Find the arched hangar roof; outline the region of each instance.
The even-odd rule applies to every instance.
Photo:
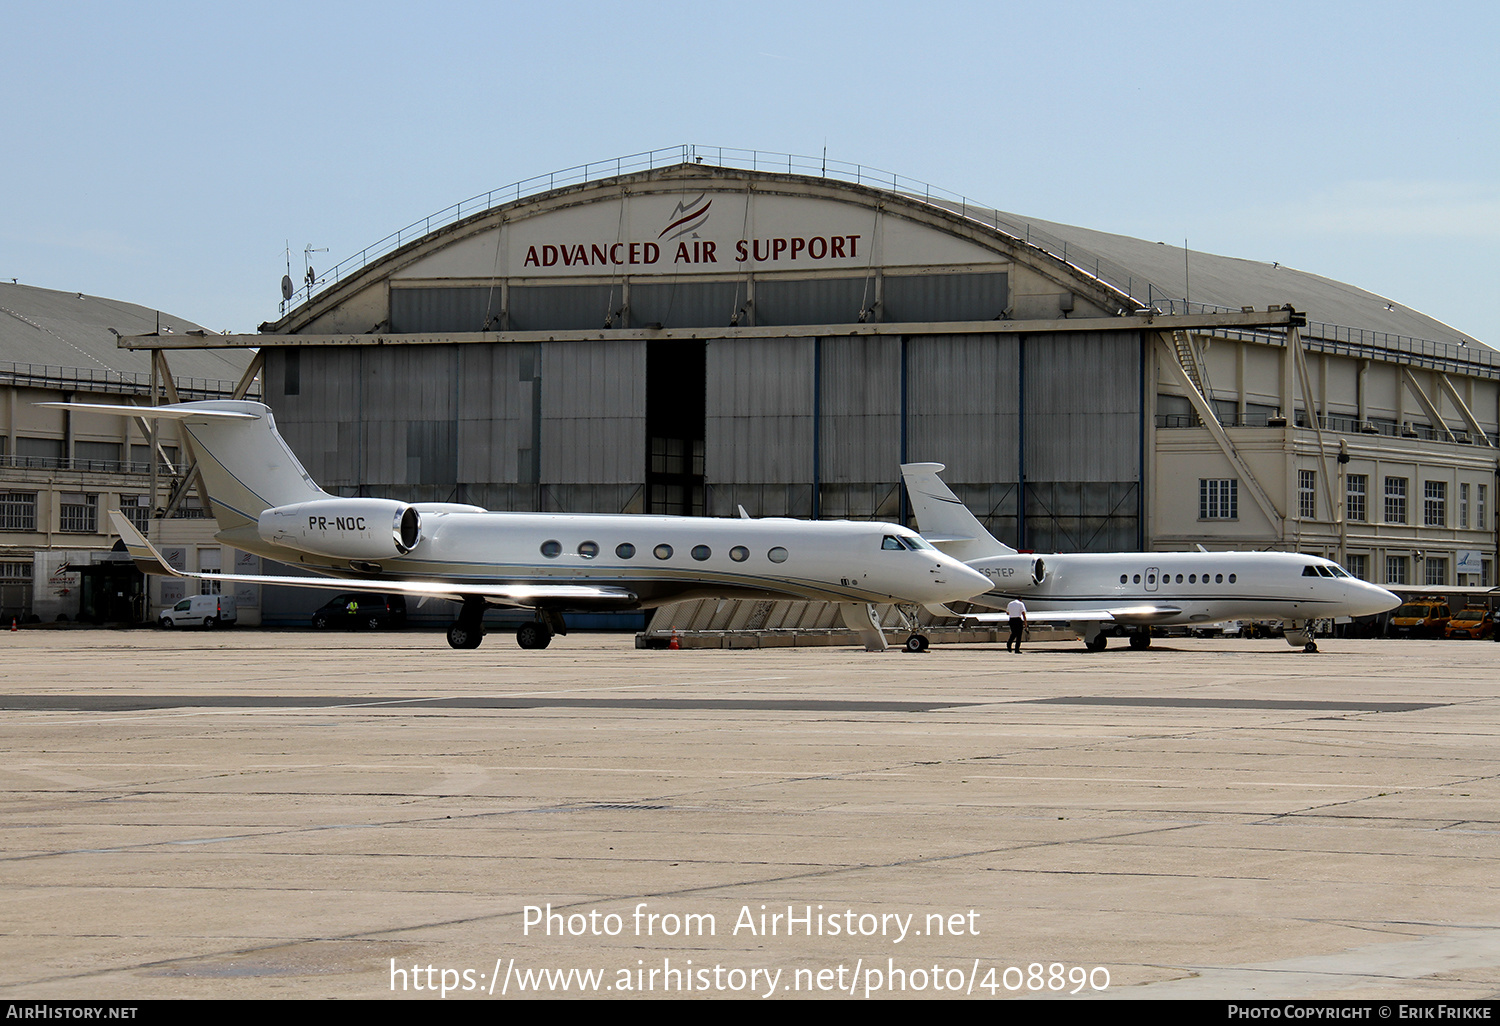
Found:
[[[552,327],[623,327],[612,319],[620,296],[610,288],[588,292],[588,286],[620,281],[672,280],[680,315],[682,285],[743,278],[768,281],[787,276],[854,279],[877,274],[897,286],[872,297],[870,287],[848,289],[846,321],[912,320],[897,308],[903,285],[911,293],[921,272],[969,276],[925,289],[946,288],[963,314],[933,319],[966,320],[1105,317],[1154,309],[1166,313],[1232,312],[1287,304],[1308,316],[1304,336],[1388,350],[1412,350],[1464,360],[1492,361],[1495,355],[1477,340],[1430,317],[1354,286],[1279,265],[1209,254],[990,209],[893,177],[887,186],[795,169],[781,172],[686,160],[664,167],[599,178],[516,198],[463,215],[463,205],[411,229],[374,247],[376,258],[356,257],[335,267],[331,281],[262,332],[276,334],[400,333],[391,290],[406,288],[572,285],[568,308],[587,310],[580,324],[525,324],[501,314],[499,294],[466,299],[484,310],[453,330],[482,331]],[[747,309],[743,289],[716,294],[704,283],[707,326],[776,323],[768,307],[769,287]]]
[[[1009,213],[992,212],[999,223],[1026,238],[1047,239],[1052,247],[1065,242],[1075,261],[1091,267],[1094,260],[1106,276],[1125,276],[1134,282],[1134,295],[1161,309],[1182,308],[1184,297],[1195,311],[1201,307],[1231,309],[1285,302],[1308,313],[1313,322],[1303,333],[1316,337],[1333,337],[1334,328],[1345,326],[1393,335],[1464,345],[1484,345],[1480,340],[1420,312],[1353,285],[1282,265],[1208,253]]]
[[[1129,296],[1046,252],[959,211],[899,192],[833,179],[687,163],[570,186],[510,202],[438,228],[355,270],[263,330],[279,334],[373,331],[383,327],[392,289],[518,280],[533,285],[665,279],[686,284],[748,277],[858,280],[877,272],[909,276],[918,272],[1023,274],[1026,284],[1008,281],[1009,293],[1057,295],[1067,291],[1085,302],[1095,315],[1111,315],[1136,309]],[[865,288],[847,320],[881,319],[878,298]],[[1002,301],[976,319],[1033,315]],[[725,304],[718,325],[738,324],[733,304]],[[603,326],[610,312],[602,309],[592,326]],[[756,323],[767,323],[759,310],[746,316]]]

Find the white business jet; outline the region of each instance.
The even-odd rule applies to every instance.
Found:
[[[1399,597],[1381,587],[1354,578],[1334,562],[1314,556],[1275,552],[1193,552],[1022,554],[994,538],[939,477],[943,463],[903,464],[903,476],[919,529],[929,542],[989,577],[992,589],[975,604],[1002,608],[1013,598],[1023,600],[1030,622],[1066,622],[1081,634],[1089,651],[1103,651],[1108,641],[1101,629],[1113,623],[1131,628],[1130,645],[1141,650],[1149,646],[1151,625],[1214,624],[1230,620],[1283,620],[1287,643],[1313,653],[1317,650],[1306,625],[1314,619],[1378,614],[1400,604]],[[1005,620],[1005,613],[980,613],[967,617],[984,623]]]
[[[561,612],[640,609],[692,598],[802,599],[838,603],[846,625],[860,633],[868,650],[886,647],[872,604],[898,602],[940,605],[987,591],[988,579],[925,542],[916,532],[898,525],[841,521],[490,512],[472,505],[331,496],[316,485],[280,435],[268,407],[251,401],[207,401],[152,407],[64,403],[43,404],[71,409],[178,421],[194,447],[222,542],[237,549],[335,577],[339,590],[438,597],[463,603],[447,637],[453,648],[477,648],[483,636],[482,617],[488,605],[533,609],[538,617],[516,631],[521,648],[543,648],[564,628]],[[323,578],[183,572],[172,568],[120,513],[111,518],[136,564],[146,573],[210,581],[329,588],[336,583]]]

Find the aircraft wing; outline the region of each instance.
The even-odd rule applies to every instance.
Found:
[[[1129,606],[1101,607],[1067,610],[1027,610],[1027,619],[1029,623],[1073,622],[1117,622],[1131,624],[1150,624],[1180,615],[1182,611],[1178,606],[1139,604]],[[981,622],[1008,622],[1008,614],[1001,612],[989,613],[965,614],[965,619]]]
[[[110,511],[111,520],[138,569],[149,575],[168,576],[215,582],[262,584],[344,591],[354,591],[440,598],[460,602],[468,598],[483,598],[488,604],[532,608],[549,605],[605,609],[629,609],[638,605],[638,596],[625,588],[569,584],[501,584],[439,579],[425,581],[206,573],[184,572],[171,567],[150,542],[119,511]]]

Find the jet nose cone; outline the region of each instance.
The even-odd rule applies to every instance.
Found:
[[[1397,607],[1401,602],[1399,596],[1379,586],[1363,582],[1360,591],[1354,598],[1358,609],[1351,615],[1375,615]]]
[[[938,602],[962,601],[985,593],[991,589],[991,582],[986,576],[963,563],[950,557],[945,557],[935,570],[932,576],[936,598]]]

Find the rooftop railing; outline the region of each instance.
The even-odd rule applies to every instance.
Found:
[[[147,461],[131,461],[4,454],[0,456],[0,468],[19,469],[67,470],[93,473],[131,475],[150,475],[151,463]],[[158,471],[162,476],[174,477],[183,473],[184,469],[168,463],[158,463]]]
[[[149,373],[129,373],[93,369],[17,363],[0,363],[0,384],[70,391],[89,391],[113,394],[150,395],[151,381]],[[174,382],[183,401],[231,398],[238,382],[217,379],[174,377]],[[259,384],[257,380],[248,398],[259,397]]]

